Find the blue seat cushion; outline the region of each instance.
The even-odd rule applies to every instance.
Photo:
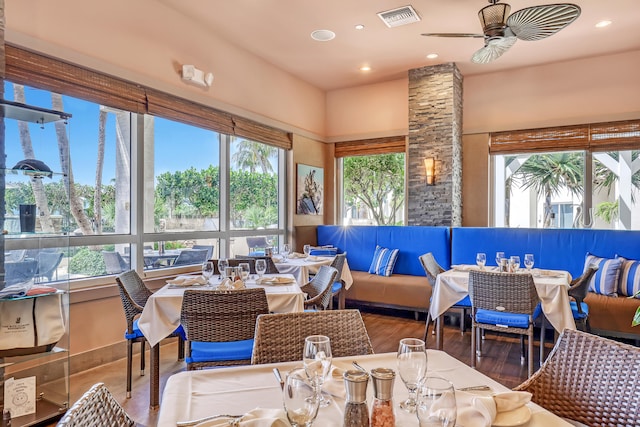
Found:
[[[334,294],[340,292],[342,288],[342,282],[338,281],[337,281],[333,283],[332,288],[332,293]]]
[[[575,320],[580,320],[584,319],[588,316],[589,308],[587,304],[583,302],[582,301],[581,306],[583,313],[579,313],[577,303],[576,301],[571,301],[570,304],[573,316]]]
[[[314,249],[310,249],[310,255],[315,256],[335,256],[337,253],[337,248],[318,248]]]
[[[235,360],[251,360],[254,339],[228,342],[205,342],[191,341],[191,356],[186,358],[186,363],[213,362]]]
[[[133,331],[131,334],[126,331],[128,330],[125,330],[124,336],[126,340],[131,340],[144,337],[144,336],[140,329],[139,328],[138,323],[138,319],[135,319],[133,323]]]
[[[182,325],[180,325],[173,333],[173,335],[175,335],[179,336],[182,340],[186,340],[186,335]]]
[[[478,309],[476,312],[476,322],[495,325],[502,325],[515,328],[529,328],[529,316],[525,314],[520,314],[497,311]],[[540,306],[539,304],[535,309],[533,317],[536,318],[542,311],[538,309]]]
[[[472,306],[471,301],[469,296],[468,295],[453,305],[457,306],[468,307],[470,308]]]

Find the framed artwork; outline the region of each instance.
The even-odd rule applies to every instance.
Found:
[[[297,186],[296,196],[297,214],[306,215],[322,215],[323,211],[324,173],[323,168],[319,167],[306,165],[298,163],[296,180]]]

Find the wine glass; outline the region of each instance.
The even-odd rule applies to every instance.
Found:
[[[307,258],[310,256],[311,249],[311,245],[307,244],[306,243],[303,247],[303,251],[306,259]]]
[[[257,259],[255,262],[255,270],[259,277],[259,279],[263,279],[262,278],[265,273],[267,268],[266,261],[265,259]]]
[[[283,390],[283,404],[287,418],[293,427],[306,427],[311,426],[317,415],[319,405],[319,401],[315,398],[315,387],[309,380],[304,369],[298,368],[287,373]]]
[[[323,397],[321,387],[331,368],[332,360],[332,355],[330,341],[329,337],[322,335],[312,335],[305,338],[305,344],[303,352],[303,359],[304,367],[308,376],[316,388],[316,396],[320,407],[326,407],[332,402],[328,399]]]
[[[524,264],[527,270],[529,271],[533,268],[534,264],[534,255],[532,254],[525,254],[524,259]]]
[[[517,273],[520,267],[520,257],[518,256],[511,256],[510,259],[511,272],[516,273]]]
[[[241,281],[246,282],[250,274],[250,264],[248,263],[239,263],[238,268],[239,266]]]
[[[288,244],[284,244],[282,249],[281,252],[280,252],[283,258],[283,262],[287,260],[290,253],[290,245]]]
[[[495,261],[496,259],[496,264],[499,268],[501,265],[501,259],[505,258],[505,253],[500,251],[498,252],[496,252],[496,256]]]
[[[202,268],[202,274],[203,276],[206,280],[207,284],[209,284],[210,280],[214,273],[214,265],[212,261],[207,261],[203,263]]]
[[[486,254],[484,253],[477,253],[476,258],[476,263],[480,268],[481,270],[485,268],[484,267],[486,263]]]
[[[427,377],[424,382],[420,387],[418,395],[418,402],[416,411],[420,427],[454,427],[457,416],[457,410],[454,387],[452,383],[442,378],[436,377]]]
[[[217,263],[219,272],[220,272],[220,279],[221,279],[225,278],[223,277],[225,270],[229,265],[229,263],[227,259],[225,258],[220,258]]]
[[[425,342],[419,339],[409,338],[400,340],[397,359],[398,372],[409,392],[408,399],[400,403],[400,408],[411,413],[415,413],[417,404],[416,395],[417,389],[424,379],[426,375],[427,367],[427,356],[425,346]]]

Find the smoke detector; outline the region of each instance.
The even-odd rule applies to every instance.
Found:
[[[396,27],[420,21],[420,17],[416,11],[411,5],[407,5],[402,7],[390,10],[377,13],[380,18],[389,28]]]

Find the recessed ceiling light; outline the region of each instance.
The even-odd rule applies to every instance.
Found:
[[[432,53],[425,56],[429,59],[434,59],[438,58],[438,54],[434,53]]]
[[[367,65],[365,65],[360,67],[360,71],[367,72],[367,71],[371,71],[371,67]]]
[[[594,26],[597,28],[601,28],[606,27],[612,24],[612,21],[608,20],[604,20],[599,22]]]
[[[313,39],[317,41],[329,41],[335,38],[335,36],[336,36],[334,32],[329,30],[316,30],[311,33],[312,40]]]
[[[365,28],[365,26],[361,24],[359,24],[355,26],[356,31],[357,30],[361,30]]]

